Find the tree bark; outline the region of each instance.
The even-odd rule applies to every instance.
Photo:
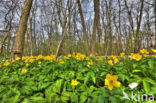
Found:
[[[155,21],[155,43],[154,47],[156,48],[156,0],[153,0],[154,7],[154,11]]]
[[[135,43],[136,44],[135,47],[135,52],[139,52],[138,51],[140,48],[140,44],[139,46],[140,39],[139,41],[140,37],[140,33],[139,33],[140,31],[140,27],[142,19],[143,10],[144,6],[144,0],[141,0],[141,5],[139,18],[137,26],[136,34]]]
[[[24,45],[25,38],[25,34],[27,29],[27,23],[30,12],[32,5],[33,0],[27,0],[24,2],[24,6],[23,6],[21,15],[20,20],[18,27],[18,29],[16,35],[14,47],[13,52],[13,59],[15,59],[17,57],[22,57],[23,53]]]
[[[86,50],[87,52],[87,56],[89,53],[89,47],[88,38],[86,30],[85,21],[83,16],[82,9],[81,5],[80,0],[77,0],[77,1],[79,12],[81,19],[83,30],[83,37],[85,41]]]
[[[93,28],[92,41],[92,55],[95,55],[95,51],[96,39],[96,27],[98,23],[98,18],[99,12],[98,8],[99,4],[99,0],[94,0],[94,21]]]

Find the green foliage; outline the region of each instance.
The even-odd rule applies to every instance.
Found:
[[[138,91],[142,94],[150,95],[151,94],[156,95],[156,82],[155,84],[156,78],[156,58],[149,57],[145,57],[138,61],[133,60],[128,58],[119,58],[119,63],[114,63],[114,65],[109,65],[106,61],[110,60],[111,58],[106,59],[102,58],[104,60],[98,60],[97,61],[98,57],[89,57],[90,59],[83,58],[83,60],[79,60],[75,57],[71,57],[54,60],[56,59],[50,60],[45,60],[44,58],[38,59],[35,57],[33,57],[34,61],[32,62],[26,62],[27,58],[21,61],[17,61],[5,67],[2,62],[0,72],[1,77],[0,80],[0,99],[1,103],[130,103],[133,101],[127,100],[122,100],[124,90],[128,95],[131,95],[131,90],[128,85],[133,82],[138,83],[138,87],[134,88],[133,92],[137,93]],[[122,82],[120,88],[113,88],[113,90],[109,90],[105,85],[105,78],[108,73],[118,76],[118,81]],[[77,80],[79,85],[72,85],[71,80]],[[89,67],[87,65],[91,60],[94,64]],[[22,73],[22,69],[28,70],[24,73]],[[60,64],[60,60],[64,61],[64,63]],[[39,61],[42,64],[38,64]],[[30,64],[27,67],[26,64]]]

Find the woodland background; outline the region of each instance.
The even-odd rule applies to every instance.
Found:
[[[47,55],[51,54],[64,55],[75,52],[79,52],[84,53],[88,55],[92,53],[93,55],[97,53],[100,55],[117,55],[121,52],[129,53],[134,52],[138,52],[142,48],[150,49],[151,48],[156,48],[156,0],[24,0],[0,0],[0,55],[7,56],[12,55],[15,44],[23,44],[21,51],[23,50],[23,55],[36,55],[40,54]],[[16,39],[16,35],[18,31],[20,18],[22,17],[22,7],[24,10],[24,2],[31,2],[29,7],[25,8],[30,10],[28,17],[27,24],[26,28],[20,28],[21,30],[26,32],[22,34],[25,38],[20,42]]]

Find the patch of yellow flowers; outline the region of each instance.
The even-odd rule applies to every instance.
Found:
[[[112,66],[115,64],[112,62],[118,63],[119,61],[117,57],[112,55],[111,58],[114,60],[108,60],[107,63]]]

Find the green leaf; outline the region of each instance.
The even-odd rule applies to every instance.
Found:
[[[96,83],[96,79],[95,74],[94,72],[90,72],[92,73],[90,74],[93,82],[95,84]]]
[[[84,80],[85,85],[89,80],[90,78],[90,72],[88,72]]]
[[[143,80],[143,86],[146,93],[147,95],[149,91],[150,90],[150,86],[148,82],[145,81],[147,80]]]
[[[132,65],[134,69],[136,68],[137,64],[134,64]]]
[[[110,96],[109,99],[111,102],[112,103],[122,103],[122,101],[118,98],[114,96]]]
[[[105,103],[106,100],[108,100],[104,97],[102,96],[98,96],[94,98],[93,97],[92,103]]]
[[[156,84],[155,81],[149,78],[144,78],[145,81],[154,85]]]
[[[155,61],[152,60],[148,61],[149,68],[152,69],[153,69],[154,63],[154,62]]]
[[[53,92],[58,93],[62,92],[61,91],[61,89],[63,82],[63,80],[61,78],[59,81],[58,79],[54,85],[53,83]]]
[[[156,95],[156,86],[151,87],[151,90],[149,91],[149,95],[150,94]]]
[[[134,73],[143,72],[140,70],[136,69],[132,71]]]

